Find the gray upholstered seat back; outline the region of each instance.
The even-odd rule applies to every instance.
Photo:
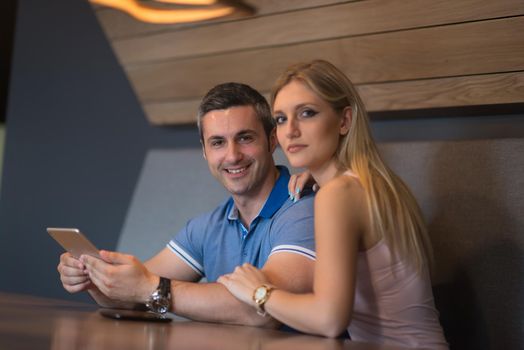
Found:
[[[524,139],[500,139],[476,141],[387,143],[379,145],[388,163],[408,184],[421,204],[427,220],[435,252],[436,264],[433,277],[435,295],[448,338],[453,349],[521,349],[524,344]],[[151,150],[146,158],[119,242],[119,250],[132,253],[143,259],[148,258],[160,249],[185,223],[189,218],[213,207],[228,194],[210,175],[198,149],[184,150]],[[280,163],[285,162],[280,152],[277,157]]]
[[[215,207],[229,196],[227,192],[218,181],[213,178],[208,169],[207,162],[202,158],[202,149],[152,149],[147,153],[120,236],[117,250],[133,254],[142,260],[149,258],[165,247],[169,240],[186,224],[188,220]],[[275,161],[279,164],[288,165],[287,161],[278,148],[275,154]]]
[[[418,142],[381,144],[381,150],[388,163],[408,184],[419,201],[425,214],[434,248],[436,261],[433,277],[435,296],[448,337],[453,349],[522,349],[524,345],[524,138],[447,142]]]

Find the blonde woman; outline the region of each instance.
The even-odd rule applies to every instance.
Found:
[[[274,288],[261,271],[250,265],[237,267],[234,273],[222,276],[219,280],[237,298],[256,307],[260,314],[267,314],[300,331],[335,338],[347,328],[353,340],[372,342],[421,348],[448,349],[434,304],[428,268],[432,256],[430,244],[420,209],[406,185],[383,162],[371,135],[365,108],[354,86],[344,74],[329,62],[318,60],[312,62],[290,66],[277,80],[272,95],[273,115],[277,124],[277,139],[293,167],[306,168],[319,187],[315,200],[315,234],[317,259],[315,268],[313,292],[308,294],[295,294]]]

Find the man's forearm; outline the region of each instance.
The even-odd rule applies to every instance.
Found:
[[[238,300],[223,286],[217,283],[196,283],[176,281],[172,280],[172,301],[173,311],[178,315],[194,320],[200,321],[224,323],[268,327],[275,328],[280,325],[277,321],[268,316],[264,317],[257,314],[254,308]]]

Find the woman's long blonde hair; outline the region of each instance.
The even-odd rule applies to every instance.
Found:
[[[315,60],[307,63],[301,63],[290,66],[279,76],[272,90],[271,101],[272,107],[279,91],[292,80],[297,80],[304,83],[317,94],[331,105],[334,110],[341,114],[344,109],[349,106],[352,111],[352,120],[350,130],[345,136],[341,137],[337,152],[337,157],[339,164],[342,168],[350,169],[357,174],[365,190],[372,230],[372,234],[380,238],[384,238],[391,250],[394,258],[400,258],[412,265],[420,271],[426,263],[431,264],[433,258],[430,241],[421,211],[413,195],[405,184],[383,161],[372,137],[369,125],[368,116],[363,103],[356,89],[349,79],[337,68],[329,62],[321,60]]]

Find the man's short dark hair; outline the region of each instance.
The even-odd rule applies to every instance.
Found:
[[[252,106],[259,120],[262,124],[268,139],[276,124],[272,117],[270,108],[268,102],[259,92],[248,85],[240,83],[230,82],[216,85],[205,95],[200,104],[198,109],[197,124],[199,129],[201,141],[204,145],[202,125],[202,118],[209,112],[215,110],[224,110],[232,107],[243,106]]]

